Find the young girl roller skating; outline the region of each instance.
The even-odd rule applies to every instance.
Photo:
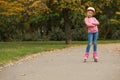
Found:
[[[97,49],[97,45],[98,33],[98,29],[99,21],[94,17],[93,16],[95,12],[95,9],[92,7],[88,7],[87,10],[87,15],[84,20],[86,25],[88,29],[88,44],[86,48],[86,51],[84,57],[84,61],[85,63],[89,56],[90,47],[92,44],[93,42],[93,51],[94,49],[93,53],[93,57],[95,62],[99,61],[98,60]]]

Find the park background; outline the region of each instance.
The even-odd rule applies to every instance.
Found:
[[[100,21],[99,30],[99,39],[98,43],[119,43],[120,41],[120,0],[0,0],[0,52],[0,66],[6,63],[11,62],[15,60],[18,60],[26,56],[26,55],[30,55],[36,53],[46,51],[50,51],[56,49],[62,49],[70,46],[77,45],[86,44],[87,40],[87,28],[84,22],[84,20],[86,13],[86,9],[90,6],[94,7],[96,10],[96,12],[94,16]],[[65,45],[67,44],[72,44],[70,45]]]
[[[83,41],[87,40],[87,29],[84,23],[84,18],[86,14],[86,9],[90,6],[94,7],[96,10],[96,12],[94,16],[100,21],[99,30],[99,40],[115,40],[120,39],[120,1],[118,0],[0,0],[0,41],[63,41],[65,40],[67,44],[71,43],[72,39],[74,41]]]

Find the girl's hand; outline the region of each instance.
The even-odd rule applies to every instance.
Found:
[[[96,26],[99,24],[93,23],[92,24]]]
[[[91,24],[95,25],[97,24],[93,23]]]

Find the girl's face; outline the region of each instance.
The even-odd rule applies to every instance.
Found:
[[[87,17],[92,17],[94,13],[93,11],[87,11]]]

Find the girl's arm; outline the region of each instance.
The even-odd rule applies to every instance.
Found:
[[[84,20],[85,24],[89,27],[91,27],[96,26],[87,19],[89,18],[85,18]]]
[[[99,25],[99,21],[95,18],[93,18],[94,20],[95,21],[91,23],[94,25]]]

